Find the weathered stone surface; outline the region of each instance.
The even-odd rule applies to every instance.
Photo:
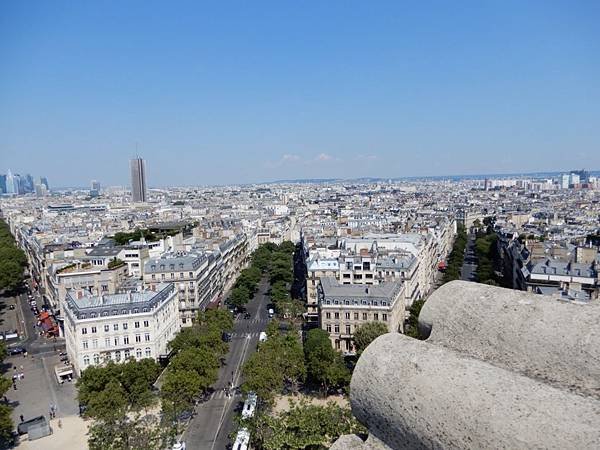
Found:
[[[373,436],[371,435],[364,441],[355,435],[344,435],[339,438],[330,448],[330,450],[392,450],[388,446],[383,443]]]
[[[440,345],[489,363],[580,393],[600,398],[600,304],[577,305],[563,302],[544,296],[462,281],[453,281],[439,288],[426,302],[419,317],[419,330],[429,336],[427,343]],[[397,357],[402,358],[402,351],[396,351]]]
[[[392,333],[380,337],[371,344],[362,355],[353,374],[351,385],[351,404],[355,416],[369,428],[370,433],[393,449],[600,449],[600,401],[590,397],[583,397],[464,355],[438,345],[415,340],[403,335]],[[473,332],[477,336],[477,325]]]

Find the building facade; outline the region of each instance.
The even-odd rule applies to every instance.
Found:
[[[130,161],[131,182],[132,196],[132,201],[137,203],[141,203],[146,202],[147,196],[146,189],[146,185],[145,162],[142,158],[136,157]]]
[[[73,365],[73,370],[78,374],[90,365],[99,365],[110,361],[123,362],[130,358],[138,359],[149,358],[158,359],[168,355],[168,343],[180,331],[180,325],[176,291],[173,284],[164,283],[157,286],[155,290],[107,295],[77,295],[76,291],[68,291],[64,303],[66,352]]]

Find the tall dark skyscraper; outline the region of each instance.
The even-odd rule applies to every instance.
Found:
[[[146,187],[145,164],[144,160],[140,157],[136,157],[130,161],[131,178],[132,198],[134,202],[146,202]]]

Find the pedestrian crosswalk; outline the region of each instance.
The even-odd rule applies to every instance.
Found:
[[[220,399],[241,396],[241,394],[238,389],[231,390],[227,391],[223,389],[218,389],[211,394],[210,399]]]
[[[236,332],[232,333],[232,338],[248,338],[248,336],[251,338],[258,338],[260,334],[259,330],[255,332]]]

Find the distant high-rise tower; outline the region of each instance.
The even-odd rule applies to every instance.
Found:
[[[99,196],[101,188],[101,186],[100,182],[96,180],[92,180],[91,183],[90,195],[91,197],[95,197]]]
[[[137,157],[130,161],[131,178],[132,198],[134,202],[146,202],[146,187],[145,164],[144,159]]]

